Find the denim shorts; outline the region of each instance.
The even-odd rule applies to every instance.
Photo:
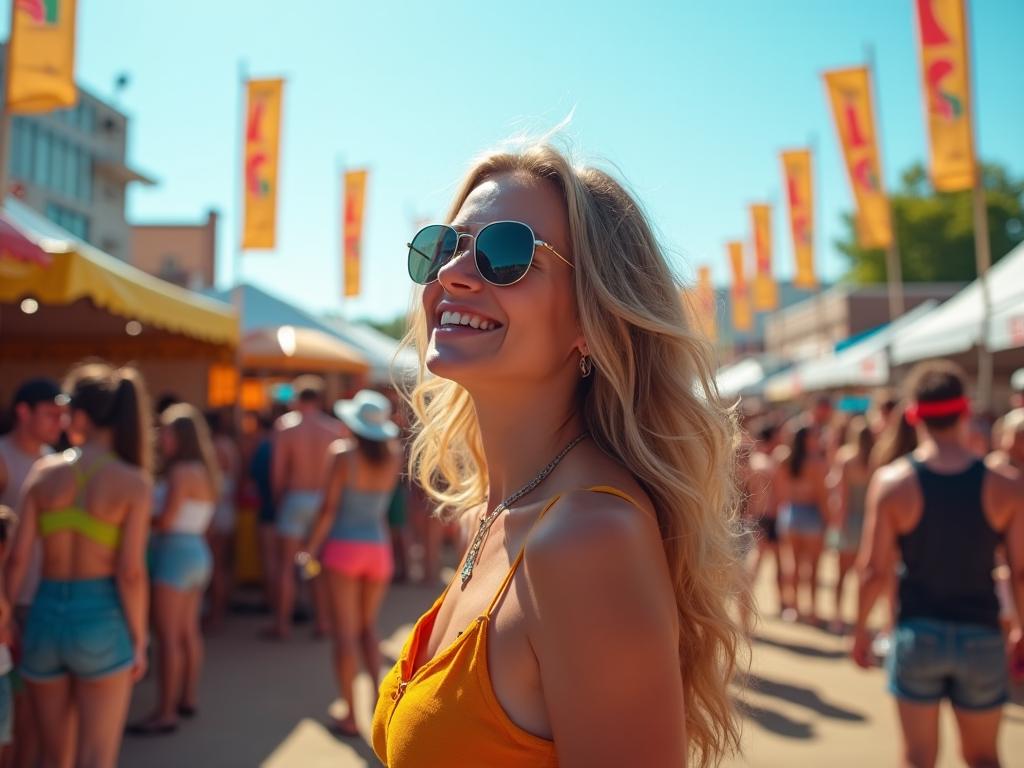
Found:
[[[42,580],[24,630],[20,673],[28,681],[49,682],[69,675],[88,680],[100,679],[130,668],[134,662],[134,649],[114,578],[67,581]]]
[[[815,504],[791,503],[781,508],[778,515],[778,528],[781,535],[792,534],[810,536],[823,534],[824,530],[824,521],[820,511]]]
[[[320,491],[289,491],[284,496],[278,509],[276,524],[278,532],[282,537],[294,539],[304,539],[308,537],[319,512],[321,501]]]
[[[12,672],[4,675],[0,677],[0,746],[12,743],[13,721],[13,711]]]
[[[942,621],[924,618],[913,618],[899,621],[895,629],[892,648],[886,663],[889,675],[889,691],[899,698],[921,703],[934,703],[948,697],[954,707],[965,710],[985,710],[1000,706],[1007,701],[1009,686],[1007,661],[1003,635],[997,628],[974,624]]]
[[[156,534],[151,538],[151,582],[182,591],[204,590],[209,583],[212,573],[212,555],[205,537],[197,534],[171,532]]]

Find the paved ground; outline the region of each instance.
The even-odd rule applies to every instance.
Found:
[[[266,618],[234,615],[224,633],[209,639],[207,670],[203,683],[200,716],[171,736],[125,740],[120,764],[126,768],[252,768],[349,768],[380,765],[364,740],[334,738],[320,725],[336,695],[330,670],[328,643],[310,640],[307,627],[301,628],[290,643],[278,646],[255,638]],[[730,768],[753,766],[760,768],[806,767],[853,768],[894,765],[898,739],[891,699],[885,694],[883,672],[858,670],[845,656],[844,641],[813,628],[788,624],[765,618],[754,647],[752,686],[735,694],[744,714],[745,757],[730,763]],[[390,592],[382,617],[385,653],[396,654],[415,618],[430,605],[437,592],[419,587],[399,587]],[[1005,767],[1024,754],[1024,706],[1008,706],[1000,740]],[[959,766],[952,713],[944,712],[944,745],[938,768]],[[367,677],[357,691],[357,717],[366,733],[373,691]],[[153,684],[151,677],[138,686],[132,708],[132,717],[144,716],[152,702]],[[764,613],[775,616],[775,604],[763,578],[760,591]]]

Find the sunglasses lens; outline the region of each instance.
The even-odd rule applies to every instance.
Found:
[[[458,236],[454,229],[444,225],[430,225],[419,231],[411,243],[408,256],[408,270],[410,278],[416,283],[426,285],[437,279],[439,270],[450,260],[456,251]]]
[[[488,282],[498,285],[510,285],[523,277],[531,265],[535,246],[533,233],[526,225],[516,222],[496,222],[481,230],[476,242],[477,264],[479,272]]]

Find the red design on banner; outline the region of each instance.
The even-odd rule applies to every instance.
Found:
[[[924,46],[930,46],[948,44],[950,40],[949,36],[942,28],[935,17],[933,5],[933,0],[917,0],[918,11],[920,20],[922,42]]]

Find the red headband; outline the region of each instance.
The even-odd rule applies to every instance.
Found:
[[[922,419],[935,418],[960,414],[969,411],[970,403],[966,396],[946,400],[925,402],[915,402],[906,409],[905,414],[908,423],[912,426],[916,426]]]

